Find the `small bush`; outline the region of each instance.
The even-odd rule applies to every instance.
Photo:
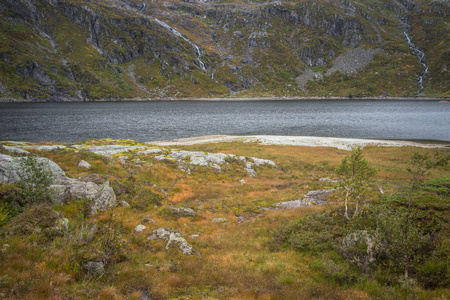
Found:
[[[422,188],[424,190],[433,192],[439,195],[445,196],[449,196],[450,194],[450,177],[441,177],[439,178],[427,180],[424,184]]]
[[[49,202],[51,194],[49,187],[52,183],[53,179],[49,171],[45,170],[42,166],[38,161],[36,157],[33,156],[23,157],[20,164],[24,171],[25,178],[18,183],[19,189],[19,193],[26,203],[24,204],[33,204],[44,203]]]
[[[34,234],[39,237],[39,241],[45,242],[53,239],[58,236],[63,236],[66,229],[66,225],[60,214],[53,210],[51,207],[43,205],[38,205],[27,210],[12,219],[6,227],[6,231],[8,235],[16,235],[29,236]]]

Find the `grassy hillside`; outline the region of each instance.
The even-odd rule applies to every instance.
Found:
[[[448,97],[449,30],[446,18],[450,11],[448,2],[425,0],[387,2],[370,0],[334,1],[153,1],[111,0],[105,1],[63,0],[57,2],[42,0],[32,2],[7,0],[0,3],[0,97],[4,100],[19,98],[34,100],[74,100],[177,97],[231,97],[285,96],[417,96]],[[424,52],[429,71],[424,78],[424,89],[419,91],[418,76],[425,70],[405,40],[404,30],[408,33],[414,43]],[[374,57],[359,58],[355,62],[345,55],[354,49],[376,51]]]
[[[404,280],[401,258],[393,244],[385,243],[386,229],[392,233],[401,228],[401,217],[407,206],[407,190],[411,177],[407,170],[413,152],[434,153],[431,149],[380,147],[367,146],[362,152],[378,173],[366,188],[360,214],[347,221],[343,216],[344,190],[333,191],[326,205],[314,205],[292,210],[269,209],[277,202],[300,199],[309,191],[335,187],[335,183],[318,180],[323,177],[338,179],[335,169],[349,151],[320,147],[267,146],[234,142],[179,147],[183,149],[214,153],[218,152],[273,160],[279,168],[264,166],[254,168],[257,176],[249,177],[238,160],[229,160],[221,166],[221,172],[209,166],[190,166],[190,173],[180,169],[175,160],[155,160],[154,155],[140,155],[134,151],[107,158],[88,151],[71,148],[49,151],[29,150],[59,164],[69,177],[81,177],[100,182],[108,180],[116,193],[118,202],[127,201],[131,207],[119,207],[90,216],[86,201],[71,201],[66,204],[53,206],[13,206],[21,201],[20,186],[0,185],[0,223],[5,214],[0,229],[0,296],[12,299],[74,298],[79,299],[140,299],[146,295],[152,299],[409,299],[445,299],[449,297],[449,213],[448,167],[433,170],[427,177],[440,180],[429,181],[414,193],[411,226],[415,231],[411,252],[411,256],[409,280]],[[183,255],[175,248],[166,249],[166,241],[148,239],[152,231],[161,227],[176,229],[200,255]],[[360,242],[343,251],[343,240],[350,234],[362,230],[367,232],[377,241],[375,260],[366,265],[357,264],[368,256],[367,243]],[[30,231],[30,224],[44,224],[56,215],[69,219],[69,229],[59,236],[46,230]],[[192,208],[196,213],[196,217],[176,216],[168,210],[170,206]],[[106,263],[103,272],[88,272],[85,266],[86,261],[101,261]],[[112,144],[139,145],[131,141],[104,141],[81,142],[84,146]],[[77,165],[81,159],[91,163],[90,170]],[[139,223],[148,227],[142,232],[133,231]],[[216,218],[227,218],[227,223],[211,222]],[[447,149],[441,149],[441,156],[450,154]],[[356,203],[350,202],[351,216]]]

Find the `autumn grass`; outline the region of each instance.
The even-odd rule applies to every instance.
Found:
[[[239,163],[232,163],[224,166],[220,174],[207,167],[191,167],[191,175],[183,171],[173,162],[157,161],[132,153],[132,159],[140,159],[140,163],[130,162],[120,163],[114,158],[110,159],[80,151],[64,150],[36,152],[59,164],[69,177],[79,177],[95,173],[111,183],[116,192],[118,201],[126,200],[132,208],[116,207],[111,211],[89,216],[86,202],[74,201],[53,208],[69,219],[69,231],[62,237],[58,237],[47,243],[39,243],[39,235],[19,236],[0,235],[0,245],[9,244],[9,250],[0,253],[0,292],[12,299],[59,299],[69,297],[76,299],[137,299],[146,293],[157,299],[360,299],[407,297],[396,287],[385,287],[370,279],[361,280],[352,285],[336,284],[315,267],[317,260],[327,261],[328,257],[315,256],[290,249],[271,250],[270,243],[277,228],[297,219],[326,211],[339,209],[342,204],[342,191],[336,191],[326,205],[293,210],[267,210],[276,202],[299,199],[310,190],[334,187],[331,183],[318,181],[320,177],[337,178],[334,170],[348,151],[321,147],[264,146],[259,144],[234,142],[180,147],[185,150],[228,153],[274,160],[279,168],[259,167],[255,177],[249,178]],[[410,180],[406,168],[409,157],[416,151],[424,153],[431,150],[410,147],[392,148],[367,146],[364,150],[365,157],[379,171],[369,189],[367,202],[381,199],[380,186],[389,194],[400,189]],[[122,249],[126,252],[126,257],[108,265],[102,277],[89,277],[81,265],[83,257],[98,255],[98,242],[102,237],[99,230],[92,242],[80,239],[80,230],[96,224],[100,227],[110,222],[117,229]],[[175,249],[165,250],[165,244],[162,240],[151,241],[147,239],[148,233],[160,227],[170,227],[178,230],[202,256],[184,256]],[[181,206],[193,208],[198,216],[175,218],[163,213],[167,206]],[[449,294],[448,289],[430,291],[419,289],[417,293],[419,299],[445,299]],[[134,228],[149,216],[156,224],[144,223],[148,228],[142,233],[135,233]],[[94,166],[89,170],[78,167],[77,162],[83,158]],[[432,177],[448,176],[448,168],[433,171]],[[212,218],[228,218],[227,223],[212,223]],[[239,224],[235,215],[244,216],[246,222]],[[97,145],[104,142],[89,141],[83,143]],[[9,186],[1,190],[7,194],[13,187]],[[449,149],[442,149],[442,153],[450,153]]]

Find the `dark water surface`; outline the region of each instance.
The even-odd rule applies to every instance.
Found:
[[[390,139],[450,141],[450,103],[440,103],[436,101],[327,100],[319,101],[189,101],[153,102],[88,102],[56,103],[0,103],[0,140],[73,142],[90,139],[110,138],[115,139],[131,139],[143,142],[217,134],[238,135],[282,135]]]

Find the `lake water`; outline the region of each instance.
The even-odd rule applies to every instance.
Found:
[[[166,102],[83,102],[61,103],[0,103],[0,140],[23,141],[36,142],[40,141],[73,142],[90,139],[110,138],[115,139],[131,139],[143,142],[217,134],[238,135],[281,135],[389,139],[450,141],[450,103],[440,103],[436,101],[323,100],[306,101],[180,101]]]

